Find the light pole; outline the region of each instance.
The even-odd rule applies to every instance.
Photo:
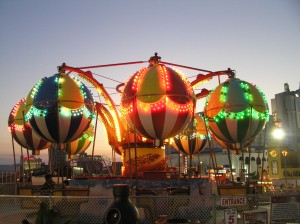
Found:
[[[288,153],[287,150],[283,149],[281,152],[284,157],[284,169],[285,183],[286,187],[287,185],[287,177],[286,162],[286,157]]]

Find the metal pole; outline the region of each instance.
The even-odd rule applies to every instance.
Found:
[[[138,163],[137,158],[137,150],[136,135],[136,120],[134,116],[134,145],[135,161],[135,168],[136,184],[136,193],[138,190],[138,169],[137,165],[138,167],[137,161]],[[136,97],[137,96],[134,96],[133,101],[133,107],[136,111],[137,110]]]
[[[179,186],[180,184],[180,180],[181,176],[180,178],[181,173],[180,172],[181,167],[180,166],[181,161],[180,160],[180,149],[178,152],[178,176],[179,180],[178,178],[179,182]]]
[[[130,138],[130,128],[128,124],[127,125],[127,147],[128,147],[127,149],[125,147],[124,152],[124,158],[126,154],[126,150],[127,150],[128,150],[128,154],[129,166],[130,184],[131,189],[132,187],[132,168],[131,153]]]
[[[15,153],[14,142],[13,135],[11,135],[12,139],[13,153],[14,163],[15,177],[15,183],[17,183],[17,174],[16,159]]]
[[[29,154],[29,150],[27,148],[27,159],[29,168],[29,172],[30,184],[31,188],[32,186],[32,182],[31,167]]]
[[[95,147],[96,137],[97,131],[98,115],[98,111],[97,109],[96,118],[95,125],[94,138],[92,151],[92,155],[91,160],[92,160],[91,162],[93,168],[94,165],[94,153]],[[89,173],[89,177],[88,188],[90,188],[91,180],[91,170]],[[103,170],[103,167],[102,168]]]
[[[230,150],[227,149],[228,154],[227,152],[230,167],[231,177],[232,182],[234,182],[233,174],[232,169],[232,163],[231,159]]]
[[[265,152],[266,143],[267,133],[267,125],[266,123],[264,135],[263,151],[263,156],[261,164],[261,184],[263,187],[263,172],[264,168]]]

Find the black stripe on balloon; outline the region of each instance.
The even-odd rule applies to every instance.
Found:
[[[36,117],[32,117],[29,121],[30,125],[32,128],[36,133],[38,135],[42,138],[47,140],[50,141],[51,141],[51,139],[47,139],[46,137],[37,125],[35,118]]]
[[[250,140],[252,137],[252,133],[250,133],[254,130],[250,130],[248,129],[253,129],[252,128],[250,122],[251,124],[253,118],[249,117],[250,118],[246,118],[237,120],[237,142],[240,143],[247,141],[245,140]],[[249,131],[250,135],[248,134],[248,130],[249,130]]]
[[[198,152],[201,152],[205,147],[207,143],[207,139],[203,139],[200,147],[199,146]]]
[[[58,117],[57,104],[55,107],[51,108],[48,110],[48,114],[44,117],[45,121],[45,122],[42,128],[45,129],[41,131],[44,131],[48,129],[48,131],[49,133],[56,143],[60,143],[59,140],[59,127],[58,120],[59,122]]]
[[[76,140],[73,138],[77,138],[73,136],[75,135],[75,134],[78,129],[82,123],[82,120],[84,115],[79,115],[81,116],[71,116],[70,121],[71,119],[69,127],[65,127],[68,128],[68,133],[66,137],[63,142],[69,142],[71,140]],[[88,128],[88,127],[89,126],[85,127]],[[78,137],[80,137],[79,135]]]
[[[224,135],[219,137],[218,136],[216,133],[215,135],[222,140],[227,142],[230,141],[228,142],[232,142],[234,141],[231,136],[229,131],[228,128],[226,121],[226,119],[225,118],[221,118],[218,122],[215,122],[215,123],[219,129],[219,131]],[[222,139],[225,137],[227,139]]]
[[[181,141],[181,137],[177,138],[173,138],[174,141],[179,151],[179,153],[182,152],[185,154],[186,154]]]
[[[186,136],[188,137],[188,147],[189,151],[188,154],[190,155],[194,154],[196,146],[196,138],[190,138],[190,136]]]

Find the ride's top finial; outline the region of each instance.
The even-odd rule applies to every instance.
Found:
[[[152,66],[156,64],[160,64],[159,63],[161,59],[160,55],[159,57],[158,54],[159,53],[155,52],[154,56],[150,57],[149,61],[147,62],[149,62],[149,66]]]
[[[61,73],[65,73],[65,68],[66,64],[64,62],[61,66],[57,66],[58,72]]]
[[[229,67],[227,70],[228,77],[231,78],[235,78],[235,70],[231,70]]]

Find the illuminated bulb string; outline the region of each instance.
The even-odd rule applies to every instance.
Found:
[[[193,107],[193,102],[190,102],[186,104],[182,105],[183,104],[178,104],[170,100],[169,97],[166,96],[165,98],[158,102],[152,104],[146,103],[140,102],[142,101],[137,101],[137,105],[140,110],[146,111],[146,112],[151,110],[154,111],[158,111],[163,110],[166,106],[174,111],[184,112],[191,111]],[[127,107],[125,108],[123,105],[122,110],[122,114],[128,114],[133,112],[133,107],[132,103]]]
[[[33,100],[35,96],[38,91],[44,80],[45,79],[40,80],[33,88],[31,93],[31,97]]]
[[[11,132],[15,131],[20,132],[24,132],[25,130],[25,129],[24,125],[20,125],[14,124],[13,125],[9,127],[9,131]]]
[[[180,76],[185,85],[187,90],[190,95],[193,95],[194,93],[193,87],[191,85],[189,81],[184,74],[180,71],[174,68],[173,70]]]
[[[247,108],[246,110],[240,112],[234,113],[236,112],[228,112],[223,109],[224,110],[220,111],[217,115],[216,114],[213,118],[214,121],[217,122],[226,118],[234,119],[236,120],[240,120],[251,117],[251,118],[255,119],[268,120],[268,110],[265,110],[267,111],[263,113],[259,112],[252,108]],[[252,113],[250,112],[252,111]]]
[[[221,91],[220,100],[222,102],[226,102],[227,98],[228,88],[228,86],[222,86],[221,90],[220,93]]]
[[[170,88],[170,86],[168,80],[168,75],[169,75],[167,71],[165,66],[163,66],[159,65],[158,68],[158,72],[160,76],[161,80],[162,87],[163,87],[167,90],[171,89]]]
[[[83,97],[85,98],[83,99],[87,99],[87,95],[85,89],[85,85],[78,79],[73,76],[71,76],[71,77],[75,82],[79,88]]]
[[[141,82],[140,79],[141,76],[146,72],[147,68],[142,68],[142,69],[134,74],[134,77],[132,87],[131,86],[132,91],[137,92],[138,90],[139,83]]]
[[[248,102],[252,102],[253,101],[253,97],[251,93],[251,90],[248,84],[243,82],[240,83],[241,88],[245,91],[244,94],[245,98]]]

